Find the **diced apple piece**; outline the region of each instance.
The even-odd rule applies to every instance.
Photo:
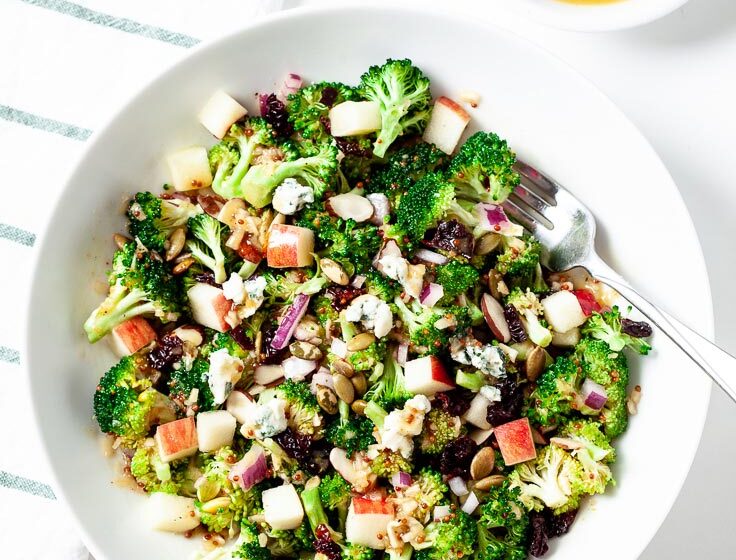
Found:
[[[209,99],[200,112],[198,117],[201,124],[218,139],[222,139],[226,135],[232,124],[233,124],[247,114],[247,110],[228,94],[221,90],[217,90]]]
[[[559,347],[568,348],[576,346],[581,337],[579,328],[574,328],[561,334],[555,331],[554,330],[551,345]]]
[[[167,160],[174,188],[178,191],[187,191],[205,188],[212,184],[213,178],[211,172],[206,148],[201,146],[195,146],[178,151],[168,156]]]
[[[330,128],[332,136],[340,137],[366,134],[380,129],[382,124],[380,109],[377,103],[370,101],[346,101],[331,108],[329,112]]]
[[[194,321],[206,327],[222,332],[228,331],[231,327],[226,319],[232,308],[232,303],[226,298],[222,289],[203,283],[197,283],[188,290],[187,294],[189,299]]]
[[[565,290],[561,290],[548,296],[541,301],[546,319],[554,331],[562,333],[570,330],[583,324],[586,320],[586,316],[577,298],[572,292]]]
[[[155,439],[161,459],[165,462],[170,462],[175,460],[193,455],[198,451],[198,440],[194,417],[188,417],[178,420],[159,425],[156,430]]]
[[[236,418],[226,410],[217,410],[199,413],[196,419],[198,443],[200,452],[211,452],[219,449],[224,446],[232,444],[236,427]]]
[[[161,492],[154,492],[149,495],[145,507],[145,516],[151,528],[162,531],[181,533],[194,529],[201,523],[196,510],[194,499]]]
[[[314,233],[311,229],[285,224],[273,224],[270,229],[267,247],[267,258],[268,266],[275,268],[286,268],[311,266],[313,261],[312,253],[314,252]]]
[[[112,331],[111,341],[116,354],[121,357],[133,354],[153,341],[157,338],[156,333],[150,325],[147,320],[142,317],[138,316],[127,320],[115,327]]]
[[[296,529],[301,523],[304,516],[304,512],[301,500],[293,485],[289,484],[280,486],[263,491],[262,498],[265,520],[273,529],[282,530],[289,530]]]
[[[394,507],[383,498],[378,496],[354,496],[351,501],[346,521],[346,538],[349,542],[376,549],[385,549],[387,540],[387,527],[394,517]]]
[[[253,410],[257,408],[257,404],[247,395],[241,391],[232,391],[226,401],[226,411],[230,414],[241,424],[245,424],[249,414]]]
[[[488,406],[492,403],[483,395],[478,392],[471,401],[468,409],[463,418],[466,422],[474,425],[484,430],[489,430],[491,426],[487,419]]]
[[[451,390],[455,388],[453,381],[447,373],[441,361],[435,356],[428,356],[408,361],[405,365],[405,384],[408,391],[415,394],[422,394],[428,396],[432,396],[438,392],[447,391]]]
[[[468,436],[479,446],[483,444],[494,432],[493,428],[485,430],[481,429],[476,429],[469,432]]]
[[[503,458],[506,465],[510,466],[531,460],[536,458],[536,450],[528,418],[522,418],[493,428]]]
[[[496,338],[503,343],[509,342],[511,338],[510,330],[504,314],[504,310],[500,303],[489,294],[484,294],[481,300],[481,306],[486,322]]]
[[[587,289],[572,290],[572,292],[577,298],[583,312],[587,317],[591,316],[593,312],[599,312],[603,309],[598,302],[594,293]]]
[[[452,154],[470,120],[470,115],[458,104],[454,101],[446,97],[439,97],[435,103],[428,123],[424,133],[423,138],[426,142],[431,143],[444,152],[448,154]]]

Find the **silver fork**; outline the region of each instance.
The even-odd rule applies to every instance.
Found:
[[[539,239],[544,248],[542,263],[554,272],[564,272],[576,267],[583,267],[590,275],[614,289],[625,298],[667,336],[725,391],[736,402],[736,377],[727,378],[719,372],[728,373],[736,370],[736,359],[732,356],[648,300],[602,260],[595,251],[594,243],[596,224],[592,213],[566,189],[534,168],[522,162],[517,162],[516,169],[521,176],[521,183],[503,205],[508,215]]]

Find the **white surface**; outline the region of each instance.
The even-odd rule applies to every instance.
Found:
[[[104,346],[89,347],[78,326],[101,297],[89,288],[104,273],[111,250],[110,235],[120,227],[119,206],[134,184],[158,185],[168,178],[161,161],[171,147],[211,141],[196,120],[197,109],[219,86],[248,98],[248,92],[269,91],[286,71],[324,79],[353,81],[371,64],[391,56],[409,56],[433,78],[433,93],[450,95],[459,86],[483,92],[490,99],[473,111],[473,128],[492,128],[509,140],[523,158],[551,174],[585,200],[598,219],[602,253],[637,285],[656,289],[661,299],[681,311],[681,287],[670,281],[679,271],[676,257],[689,260],[689,282],[700,290],[692,295],[691,321],[700,329],[709,330],[710,308],[704,268],[687,214],[666,171],[648,144],[612,104],[568,68],[506,33],[464,20],[401,11],[388,13],[375,9],[278,16],[269,22],[202,48],[158,79],[120,112],[91,142],[80,166],[76,169],[53,214],[38,252],[39,273],[33,280],[27,360],[42,438],[53,464],[58,490],[67,500],[98,560],[132,558],[141,550],[156,550],[160,558],[180,558],[192,544],[149,531],[137,521],[143,499],[109,484],[113,471],[101,456],[89,411],[89,394],[112,359]],[[632,360],[632,378],[651,394],[618,446],[621,458],[614,468],[620,484],[613,493],[595,499],[578,517],[575,531],[554,544],[558,557],[572,556],[609,538],[612,525],[628,538],[612,541],[597,555],[600,560],[634,559],[647,544],[674,500],[694,454],[708,400],[709,386],[663,337],[656,337],[657,352],[646,360]],[[464,42],[465,56],[450,63],[444,41],[424,42],[427,31],[441,30],[448,43]],[[682,400],[691,401],[691,421],[675,431],[661,431],[661,419],[678,417]],[[245,57],[276,37],[284,38],[281,49],[261,51],[258,57]],[[649,244],[642,244],[639,229],[630,227],[631,220],[650,224]],[[332,43],[341,44],[346,58],[328,56]],[[659,202],[662,212],[652,216],[646,210]],[[611,166],[613,154],[628,165]],[[516,76],[499,86],[497,76]],[[75,449],[75,461],[69,461],[69,449]],[[667,455],[667,471],[658,463]],[[652,254],[649,245],[662,248]],[[332,30],[327,40],[323,28]]]

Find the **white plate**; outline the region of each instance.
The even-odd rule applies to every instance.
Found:
[[[288,12],[267,18],[236,34],[201,47],[149,85],[96,134],[61,195],[39,247],[29,312],[26,354],[37,423],[53,469],[57,494],[68,506],[96,560],[141,558],[180,559],[197,544],[183,538],[149,531],[140,519],[145,497],[110,484],[114,471],[101,455],[91,410],[91,397],[100,376],[114,361],[104,343],[88,346],[81,328],[83,321],[102,296],[99,291],[113,248],[111,234],[122,229],[121,203],[136,189],[155,189],[167,179],[162,160],[170,150],[212,140],[196,121],[196,114],[213,90],[222,87],[254,109],[254,91],[271,91],[288,70],[309,78],[355,82],[367,67],[391,57],[410,57],[432,77],[434,93],[454,95],[461,89],[477,90],[484,96],[478,109],[472,111],[475,125],[504,135],[524,159],[549,173],[579,195],[598,217],[600,248],[612,265],[706,334],[713,328],[708,283],[695,231],[670,176],[647,142],[621,112],[588,82],[544,52],[506,32],[464,19],[400,9],[355,8]],[[698,443],[708,403],[711,384],[662,337],[655,337],[656,352],[647,360],[633,360],[633,378],[643,385],[643,400],[629,432],[620,440],[616,490],[586,506],[571,534],[553,544],[555,558],[573,558],[594,549],[598,560],[632,560],[642,551],[666,515],[688,471]]]
[[[684,5],[689,0],[621,0],[612,3],[583,5],[563,2],[559,0],[504,0],[503,7],[545,24],[563,29],[579,31],[609,31],[636,27],[656,20],[674,11]]]

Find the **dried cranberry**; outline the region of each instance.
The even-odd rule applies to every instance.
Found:
[[[531,536],[529,549],[529,553],[536,558],[544,556],[549,550],[548,542],[547,525],[544,514],[537,512],[533,512],[530,514]]]
[[[333,540],[328,527],[324,523],[317,526],[315,533],[316,537],[314,543],[315,551],[324,555],[329,560],[340,560],[341,556],[341,549]]]
[[[653,333],[652,327],[646,321],[635,321],[624,318],[621,321],[621,329],[623,333],[638,338],[643,338],[650,337]]]
[[[295,460],[299,463],[300,467],[314,474],[321,474],[327,465],[321,458],[326,455],[324,447],[308,435],[295,432],[289,428],[277,435],[273,438],[284,450],[287,455]]]
[[[573,510],[557,515],[556,515],[550,510],[545,510],[546,518],[547,533],[550,538],[558,537],[568,532],[576,517],[578,510]]]
[[[293,127],[288,118],[288,113],[285,104],[277,98],[275,94],[270,93],[265,101],[265,111],[262,115],[265,120],[271,125],[276,135],[283,137],[289,137],[293,132]]]
[[[473,440],[466,436],[461,436],[447,445],[440,456],[439,469],[441,473],[450,477],[460,476],[464,478],[468,478],[470,464],[477,450],[477,445]]]
[[[502,309],[511,334],[511,343],[520,343],[527,340],[527,335],[517,311],[512,305],[508,304]]]
[[[271,342],[273,339],[278,326],[275,325],[271,325],[263,331],[261,348],[260,363],[265,364],[270,364],[281,363],[286,357],[288,352],[287,348],[279,350],[275,349],[271,346]]]
[[[320,99],[320,103],[328,107],[332,107],[337,99],[339,92],[335,88],[327,86],[322,90],[322,94]]]
[[[473,236],[463,224],[456,220],[444,221],[439,223],[436,229],[430,230],[423,240],[424,245],[431,247],[462,255],[468,258],[473,256],[474,240]]]
[[[331,299],[336,310],[341,310],[348,306],[351,301],[357,297],[366,293],[365,288],[358,288],[350,286],[344,286],[332,285],[326,289],[325,294]]]
[[[507,378],[495,386],[500,390],[501,396],[501,400],[493,403],[488,407],[487,420],[491,425],[496,426],[501,425],[514,420],[520,418],[524,400],[522,387],[511,379]]]
[[[165,371],[171,368],[183,355],[183,342],[179,337],[172,333],[168,333],[159,340],[157,345],[148,355],[148,364],[153,368],[160,371]]]
[[[450,392],[442,392],[436,394],[432,403],[433,408],[438,408],[448,413],[453,416],[461,416],[465,414],[470,407],[470,403],[475,395],[470,391],[462,388],[458,388]]]
[[[198,274],[194,276],[194,280],[199,283],[208,284],[217,287],[221,286],[215,280],[214,274],[211,272],[203,272],[205,273]]]
[[[328,117],[324,116],[323,116],[318,119],[323,127],[328,134],[331,134],[331,123]]]
[[[239,324],[238,326],[231,330],[230,334],[235,341],[245,350],[250,350],[254,348],[253,342],[249,339],[244,330]]]
[[[343,154],[348,155],[352,155],[360,157],[371,157],[373,152],[369,149],[361,147],[358,143],[354,141],[350,141],[344,138],[336,138],[336,142],[339,149]]]

